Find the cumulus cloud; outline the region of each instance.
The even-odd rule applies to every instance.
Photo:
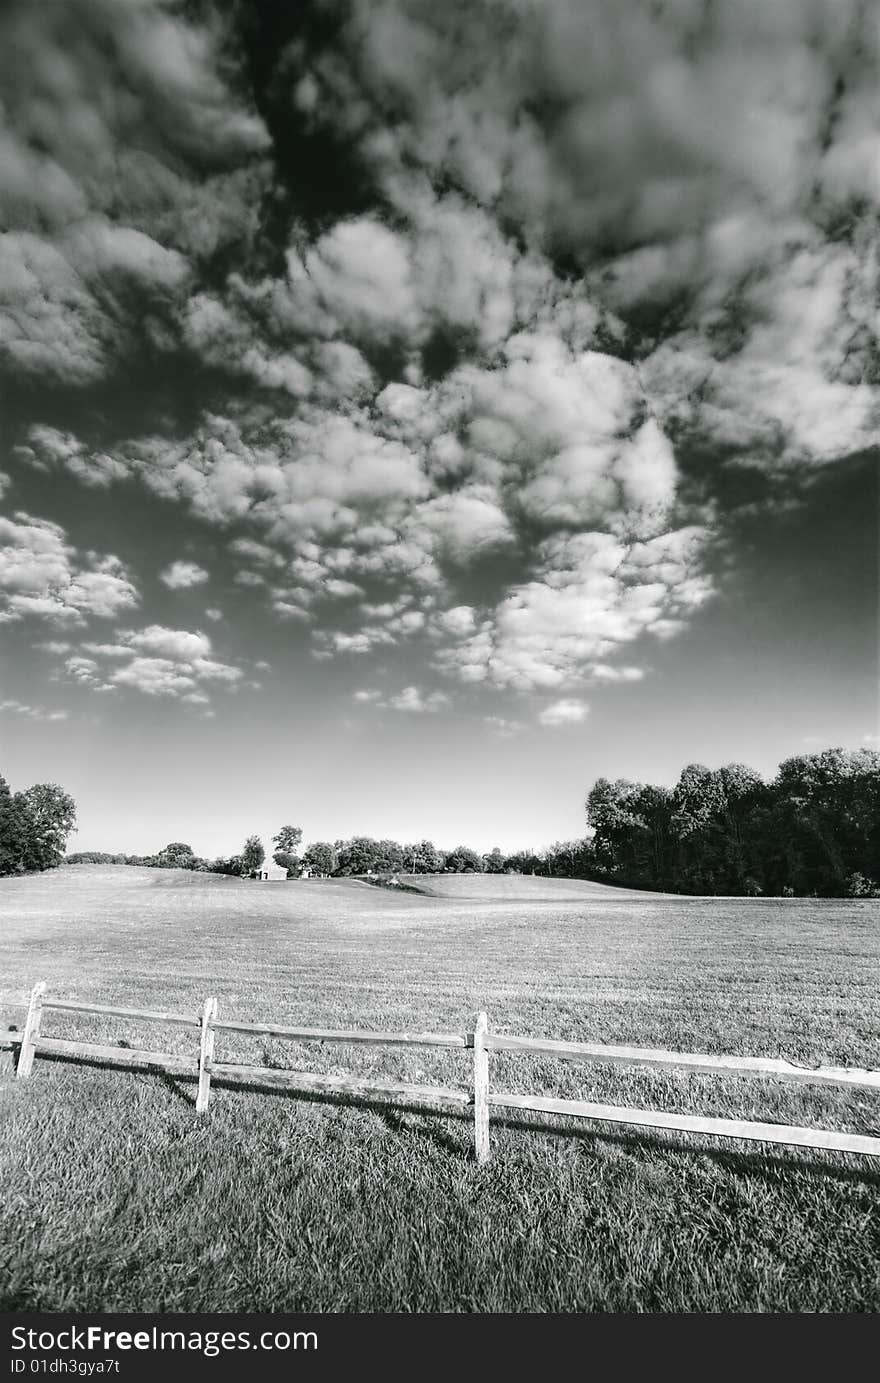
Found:
[[[168,417],[104,446],[40,423],[21,436],[17,459],[48,473],[62,466],[96,489],[130,477],[230,534],[238,581],[311,639],[316,658],[386,653],[423,639],[437,670],[467,684],[565,694],[645,675],[626,648],[644,637],[671,638],[713,594],[723,475],[732,465],[788,480],[876,443],[880,430],[877,336],[879,160],[872,79],[879,37],[858,0],[735,4],[514,0],[442,8],[417,0],[358,0],[336,13],[336,39],[313,50],[303,34],[279,58],[265,97],[344,146],[374,192],[349,211],[288,216],[280,172],[258,255],[224,254],[203,274],[203,256],[252,241],[266,179],[267,131],[227,80],[221,19],[201,26],[150,0],[76,0],[9,29],[31,66],[0,57],[10,91],[0,193],[9,233],[0,239],[0,333],[13,369],[83,385],[101,378],[143,329],[154,350],[180,345],[211,380],[219,370],[230,405],[176,428]],[[143,685],[195,676],[192,651],[131,644]]]
[[[298,88],[312,91],[311,115],[354,138],[399,214],[413,215],[414,185],[459,190],[498,224],[514,225],[528,246],[576,262],[601,304],[625,317],[635,349],[648,365],[657,416],[684,423],[696,438],[718,441],[763,469],[826,463],[877,440],[876,302],[880,149],[872,77],[880,52],[878,29],[860,0],[783,0],[769,7],[756,0],[722,8],[686,0],[655,7],[628,0],[611,7],[599,0],[533,1],[437,11],[417,0],[361,0],[352,6],[338,47],[313,53]],[[447,229],[448,260],[454,260],[455,236]]]
[[[560,687],[591,675],[595,680],[633,680],[640,675],[638,669],[608,667],[607,657],[645,632],[667,633],[712,594],[712,583],[699,567],[705,533],[694,528],[662,535],[637,544],[608,533],[589,532],[545,540],[537,549],[543,576],[515,587],[473,630],[437,651],[436,664],[469,682],[483,682],[525,690]]]
[[[28,719],[46,722],[59,722],[68,719],[69,712],[63,709],[51,711],[44,707],[35,706],[12,699],[0,701],[0,713],[5,712],[22,716]]]
[[[189,23],[157,0],[73,0],[63,5],[6,7],[0,22],[0,75],[5,99],[0,143],[0,366],[14,373],[79,387],[101,379],[137,346],[166,344],[195,259],[253,232],[254,177],[235,165],[264,153],[269,140],[260,120],[233,98],[221,74],[219,26]],[[92,469],[89,483],[101,483]]]
[[[581,723],[586,717],[590,707],[584,702],[577,699],[561,699],[545,707],[538,715],[538,721],[542,726],[554,727],[563,725]]]
[[[117,642],[111,644],[83,643],[82,650],[66,659],[65,668],[70,676],[93,690],[112,691],[121,688],[131,688],[149,696],[175,698],[194,704],[208,704],[211,684],[233,687],[244,677],[241,667],[216,659],[210,637],[200,631],[177,630],[158,625],[151,625],[140,630],[117,630]]]
[[[407,685],[395,694],[386,697],[377,689],[361,689],[353,692],[353,699],[362,704],[372,704],[379,708],[420,715],[436,713],[450,706],[450,696],[439,690],[427,692],[415,685]]]
[[[437,712],[450,704],[448,695],[440,691],[434,691],[426,694],[418,686],[410,685],[405,687],[398,693],[389,698],[388,705],[391,709],[416,714]]]
[[[117,557],[89,551],[79,554],[66,540],[65,530],[60,525],[18,511],[13,518],[0,518],[0,623],[32,617],[72,626],[86,624],[88,617],[109,618],[139,603],[139,595],[125,567]]]
[[[27,442],[14,446],[13,453],[17,460],[38,470],[50,473],[56,469],[67,469],[84,484],[94,489],[104,489],[128,475],[128,468],[121,459],[88,448],[71,433],[44,424],[32,424],[27,431]]]
[[[208,571],[195,562],[183,560],[176,560],[159,573],[159,579],[171,590],[187,589],[208,582],[210,575]]]

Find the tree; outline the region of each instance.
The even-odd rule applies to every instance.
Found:
[[[671,840],[670,823],[672,796],[668,789],[619,779],[614,782],[600,777],[591,789],[587,801],[587,822],[594,828],[593,844],[597,865],[622,882],[644,884],[649,887],[665,887],[671,875]]]
[[[23,834],[23,848],[19,863],[24,870],[43,870],[59,866],[64,857],[68,836],[75,827],[76,806],[72,797],[56,783],[35,784],[12,798],[14,810],[18,813]]]
[[[760,775],[744,764],[729,764],[715,771],[698,764],[690,764],[683,770],[673,793],[671,827],[675,842],[673,872],[675,883],[687,891],[708,894],[743,894],[747,878],[752,889],[759,884],[762,870],[756,830],[757,815],[767,793]]]
[[[0,875],[10,875],[24,868],[22,863],[25,847],[25,830],[20,807],[13,796],[6,780],[0,775]]]
[[[593,828],[594,867],[617,881],[702,894],[765,895],[871,896],[863,891],[880,886],[880,751],[834,748],[785,760],[770,784],[746,764],[732,763],[713,770],[695,762],[684,767],[674,790],[621,780],[597,779],[587,799],[588,822]]]
[[[459,873],[470,872],[482,872],[482,861],[475,851],[465,846],[459,846],[447,854],[445,867],[447,871]]]
[[[378,842],[368,837],[353,837],[348,840],[336,840],[335,847],[337,858],[337,873],[344,875],[353,875],[362,874],[378,869],[379,849]]]
[[[404,850],[398,842],[386,838],[377,842],[377,861],[374,867],[381,872],[396,873],[404,868]]]
[[[210,872],[241,878],[245,871],[242,855],[235,855],[229,858],[217,857],[209,866]]]
[[[798,756],[783,762],[773,783],[773,827],[782,853],[785,882],[794,886],[795,892],[837,896],[845,895],[849,876],[858,872],[880,883],[880,752],[868,749],[850,751],[834,747],[813,755]]]
[[[499,847],[494,847],[491,852],[482,857],[482,866],[485,872],[492,874],[500,874],[505,872],[505,860]]]
[[[252,834],[245,842],[241,856],[241,872],[246,875],[259,871],[265,859],[265,851],[260,837]]]
[[[287,861],[291,857],[296,858],[298,849],[302,840],[302,828],[290,825],[284,825],[272,839],[275,849],[273,857],[276,863],[290,870],[291,866]],[[284,855],[286,859],[280,859],[278,855]]]
[[[423,840],[417,843],[403,847],[404,861],[403,867],[413,873],[436,873],[443,869],[444,857],[430,840]]]
[[[196,864],[196,857],[191,845],[181,842],[172,842],[162,849],[156,857],[156,863],[159,867],[172,868],[194,869]]]
[[[314,842],[308,846],[303,856],[303,865],[309,868],[311,873],[324,877],[331,875],[337,867],[337,856],[334,848],[329,842]]]
[[[525,875],[530,875],[546,872],[544,863],[537,853],[529,849],[524,849],[508,855],[505,860],[505,865],[507,872],[519,873]]]
[[[557,841],[543,853],[543,871],[552,876],[568,878],[591,878],[598,872],[593,844],[587,838],[565,842]]]

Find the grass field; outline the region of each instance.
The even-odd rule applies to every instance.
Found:
[[[53,1311],[876,1311],[880,1306],[880,1165],[866,1159],[540,1118],[492,1118],[492,1162],[474,1165],[471,1119],[216,1087],[207,1116],[195,1118],[192,1082],[38,1060],[27,1083],[0,1076],[0,1309]],[[620,891],[571,881],[473,877],[427,880],[425,896],[334,880],[264,884],[172,871],[80,866],[37,877],[0,881],[0,1018],[20,1024],[27,992],[38,977],[58,996],[198,1012],[207,993],[217,994],[222,1016],[337,1026],[465,1031],[486,1008],[491,1030],[880,1067],[880,902],[692,899]],[[510,1054],[492,1056],[492,1082],[509,1089],[880,1134],[880,1096],[738,1078],[565,1063]],[[300,1045],[221,1034],[217,1059],[462,1085],[470,1083],[469,1055],[438,1050]],[[193,1032],[46,1013],[43,1033],[192,1052]]]

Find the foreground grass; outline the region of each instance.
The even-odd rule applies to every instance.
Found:
[[[216,1087],[208,1116],[195,1118],[189,1082],[39,1060],[27,1084],[0,1077],[0,1173],[6,1189],[0,1216],[0,1306],[7,1310],[482,1311],[874,1311],[880,1308],[880,1169],[862,1159],[613,1130],[607,1126],[492,1117],[493,1161],[475,1167],[470,1120]],[[39,976],[58,994],[197,1011],[206,992],[217,993],[224,1015],[322,1024],[463,1029],[484,1006],[495,1030],[880,1065],[880,998],[876,988],[880,910],[876,904],[707,902],[610,894],[517,896],[421,899],[353,886],[267,889],[135,870],[11,882],[0,894],[7,1014]],[[880,1101],[873,1095],[677,1073],[565,1064],[510,1055],[491,1059],[495,1087],[879,1133]],[[224,1036],[218,1054],[257,1063],[467,1084],[467,1056],[421,1049],[317,1047]],[[189,1051],[192,1033],[51,1015],[46,1031]]]

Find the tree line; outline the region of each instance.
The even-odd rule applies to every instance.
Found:
[[[586,806],[597,877],[632,886],[702,895],[880,897],[880,752],[867,748],[851,751],[835,748],[785,760],[770,783],[749,766],[733,763],[714,770],[695,763],[684,768],[674,788],[600,777],[590,790]]]
[[[695,762],[684,767],[674,788],[618,779],[598,778],[586,800],[588,834],[582,839],[556,842],[542,851],[480,852],[462,844],[444,852],[428,840],[406,843],[363,836],[310,843],[300,855],[302,828],[285,824],[272,839],[274,860],[291,878],[306,873],[322,876],[425,874],[444,872],[519,873],[594,880],[654,890],[704,895],[880,897],[880,751],[834,748],[785,760],[770,782],[746,765],[734,763],[713,770]],[[0,873],[8,875],[53,867],[63,861],[66,842],[77,816],[74,801],[58,784],[38,784],[14,795],[0,776]],[[248,877],[263,869],[266,853],[260,837],[252,834],[237,855],[209,860],[198,857],[188,843],[174,841],[152,856],[85,852],[66,856],[69,863],[113,863],[196,870]]]
[[[586,862],[591,855],[586,842],[559,843],[542,852],[524,851],[504,855],[498,847],[484,854],[462,844],[444,852],[427,839],[411,844],[359,835],[345,840],[310,842],[300,856],[302,829],[285,825],[273,839],[273,860],[293,878],[305,874],[322,877],[339,876],[483,872],[490,873],[520,872],[571,876],[577,864]],[[239,854],[209,860],[197,855],[189,843],[172,842],[154,855],[142,855],[93,851],[78,852],[67,856],[67,863],[123,864],[164,868],[179,868],[251,878],[264,868],[266,855],[260,836],[252,835],[245,841]]]

